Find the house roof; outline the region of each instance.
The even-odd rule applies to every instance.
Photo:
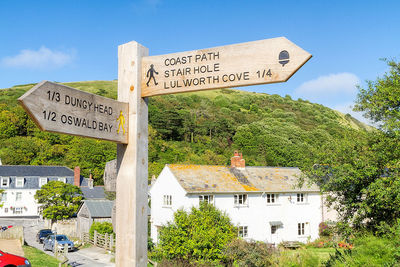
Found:
[[[84,200],[84,205],[86,205],[92,218],[111,218],[113,205],[113,201],[107,200]]]
[[[92,188],[86,187],[88,186],[86,186],[80,187],[81,190],[85,199],[105,199],[105,195],[104,188],[103,186],[96,186]]]
[[[14,165],[0,165],[0,176],[41,176],[46,177],[53,176],[57,177],[74,176],[74,171],[66,167],[62,166],[36,166]]]
[[[213,193],[236,192],[284,192],[313,191],[319,191],[319,187],[314,184],[310,186],[305,182],[301,188],[297,187],[298,179],[301,175],[301,169],[289,167],[246,167],[242,169],[223,166],[199,165],[167,164],[167,165],[179,183],[187,193],[211,192]]]

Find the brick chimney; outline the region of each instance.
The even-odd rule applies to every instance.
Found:
[[[233,157],[231,157],[231,167],[234,168],[245,168],[245,161],[242,156],[242,153],[240,153],[237,151],[235,151]]]
[[[74,169],[74,185],[79,187],[80,185],[80,167],[78,166],[77,165]]]

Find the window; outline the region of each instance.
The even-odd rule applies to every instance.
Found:
[[[16,192],[16,201],[20,201],[22,198],[22,192]]]
[[[56,180],[63,182],[64,183],[66,183],[66,178],[64,177],[60,177]]]
[[[267,203],[270,204],[276,203],[277,201],[278,195],[276,194],[266,194]]]
[[[24,208],[20,207],[15,207],[14,212],[12,213],[17,214],[22,214],[22,209]]]
[[[172,196],[170,195],[164,195],[163,204],[165,206],[172,206]]]
[[[4,211],[6,213],[8,213],[8,208],[5,208]]]
[[[297,193],[297,201],[298,203],[302,203],[305,202],[305,197],[303,193]]]
[[[17,177],[16,180],[16,187],[23,187],[24,185],[24,178],[22,177]]]
[[[275,234],[277,230],[277,225],[271,225],[271,234]]]
[[[7,200],[7,192],[3,192],[1,195],[1,202],[6,202]]]
[[[248,237],[248,226],[239,226],[238,229],[238,236],[241,237]]]
[[[239,195],[234,195],[234,205],[237,206],[247,206],[248,204],[247,199],[247,195],[245,194],[237,194]]]
[[[214,202],[214,196],[212,195],[200,195],[199,198],[199,204],[204,201],[205,202],[210,203],[208,204],[213,204]]]
[[[9,178],[8,177],[6,178],[7,177],[2,177],[1,180],[1,187],[9,187]]]
[[[299,237],[300,235],[304,235],[305,233],[305,223],[298,223],[298,233]]]
[[[39,187],[41,187],[46,184],[47,184],[47,178],[40,178],[39,181]]]

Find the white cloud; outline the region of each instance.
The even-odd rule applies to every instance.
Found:
[[[1,65],[8,67],[22,68],[37,69],[50,69],[59,68],[69,64],[74,60],[76,54],[74,50],[69,52],[65,52],[52,50],[43,46],[40,49],[36,50],[25,49],[20,51],[20,53],[14,56],[6,57],[1,60]]]
[[[305,82],[296,89],[294,93],[295,97],[304,99],[323,104],[331,105],[341,99],[343,103],[344,98],[351,98],[350,101],[352,101],[357,93],[356,85],[360,84],[360,80],[355,74],[349,73],[339,73],[337,74],[331,74],[319,77],[313,80]]]

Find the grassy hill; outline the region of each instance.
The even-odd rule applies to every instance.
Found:
[[[317,104],[302,100],[292,100],[290,96],[282,97],[278,95],[272,95],[227,89],[153,97],[149,101],[149,175],[158,175],[165,163],[222,164],[228,164],[234,149],[238,149],[243,152],[247,165],[292,166],[306,167],[316,163],[321,163],[328,155],[326,151],[319,151],[322,145],[328,143],[337,143],[346,138],[364,138],[365,132],[374,130],[350,116]],[[17,103],[17,98],[33,86],[33,84],[15,86],[8,89],[0,89],[0,157],[4,164],[25,164],[81,166],[84,176],[93,173],[97,183],[101,183],[101,179],[105,162],[116,157],[115,144],[108,142],[43,132],[39,131]],[[81,90],[116,99],[117,93],[117,81],[88,81],[86,82],[72,82],[64,84]]]

